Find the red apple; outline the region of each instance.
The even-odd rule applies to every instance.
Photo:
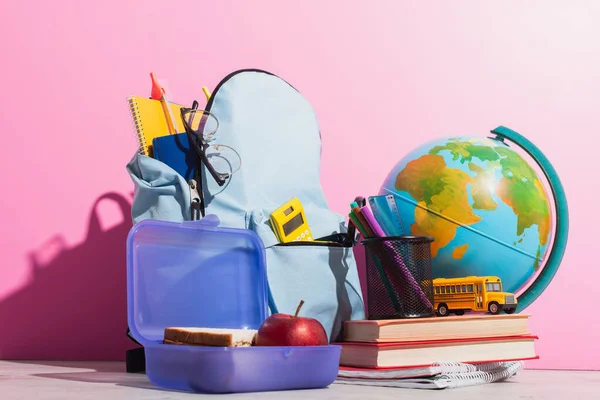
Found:
[[[265,320],[257,332],[255,345],[260,346],[311,346],[328,345],[328,340],[326,332],[322,324],[317,319],[306,317],[298,317],[298,314],[304,302],[302,299],[294,315],[278,313],[270,316]]]

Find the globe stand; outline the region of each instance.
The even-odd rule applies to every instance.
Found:
[[[556,273],[559,267],[566,248],[568,236],[569,218],[567,201],[564,189],[558,175],[548,159],[544,155],[533,143],[518,133],[504,126],[500,126],[490,132],[497,136],[489,138],[504,143],[504,139],[508,139],[524,150],[539,166],[544,174],[550,186],[554,201],[556,210],[556,230],[553,243],[545,265],[538,276],[525,291],[518,296],[519,309],[521,311],[526,308],[534,302],[548,286]]]

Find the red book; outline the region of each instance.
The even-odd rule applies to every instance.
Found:
[[[529,335],[531,333],[528,327],[529,314],[502,314],[494,315],[474,313],[470,315],[407,319],[377,320],[352,320],[344,322],[344,342],[386,342],[435,340],[467,338]]]
[[[429,366],[436,363],[456,362],[465,363],[476,363],[498,361],[506,361],[532,359],[537,358],[533,341],[539,338],[534,335],[520,335],[518,336],[489,337],[462,339],[415,341],[394,342],[390,343],[346,342],[335,343],[342,346],[340,361],[340,366],[364,368],[392,368]]]

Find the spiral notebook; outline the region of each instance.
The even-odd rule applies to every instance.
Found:
[[[411,367],[389,368],[382,369],[368,368],[359,368],[343,366],[339,366],[338,377],[345,379],[370,379],[381,380],[396,379],[417,378],[434,376],[440,374],[476,372],[476,365],[467,363],[455,362],[440,362],[429,365]]]
[[[376,371],[372,373],[341,369],[335,382],[337,384],[407,388],[422,389],[445,389],[479,385],[488,383],[499,382],[511,378],[524,368],[524,361],[511,361],[509,362],[491,362],[475,364],[455,363],[437,363],[425,368],[387,371]]]
[[[153,157],[153,140],[158,137],[169,135],[169,131],[165,114],[160,101],[140,96],[131,96],[127,98],[137,137],[138,145],[138,151],[147,156]],[[174,103],[169,103],[176,121],[177,132],[185,132],[180,110],[185,106]]]

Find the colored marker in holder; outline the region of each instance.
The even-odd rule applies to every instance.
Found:
[[[385,239],[385,234],[383,230],[376,220],[371,211],[367,206],[361,207],[355,202],[351,203],[352,211],[349,216],[365,238],[382,238],[382,247],[377,251],[372,246],[371,251],[378,253],[375,263],[380,277],[385,288],[397,311],[402,313],[402,307],[399,303],[392,285],[387,276],[384,264],[388,264],[387,268],[392,270],[394,266],[398,269],[400,276],[407,284],[402,286],[406,289],[405,297],[411,299],[415,298],[422,303],[426,310],[433,312],[433,305],[429,298],[407,267],[401,255],[397,252],[392,243]],[[360,221],[360,228],[359,225],[356,220]]]

